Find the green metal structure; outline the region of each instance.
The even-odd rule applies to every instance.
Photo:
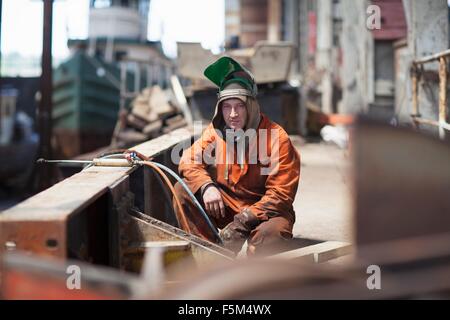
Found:
[[[83,51],[78,51],[70,58],[55,70],[53,76],[53,107],[52,118],[56,139],[62,155],[66,157],[71,157],[109,144],[114,127],[117,121],[120,99],[120,71],[117,65],[109,64],[98,58],[88,56]]]
[[[105,63],[99,59],[91,57],[82,52],[76,52],[73,57],[58,67],[54,73],[54,90],[53,99],[54,109],[52,115],[54,127],[72,130],[107,132],[111,133],[117,120],[117,113],[119,108],[120,94],[120,89],[117,85],[119,83],[119,69],[117,66]],[[112,82],[107,75],[114,77],[116,83]]]

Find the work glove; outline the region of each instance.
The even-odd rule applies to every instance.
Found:
[[[234,220],[230,223],[224,228],[220,232],[220,236],[223,241],[224,247],[232,251],[236,254],[240,251],[244,243],[249,237],[251,232],[254,228],[260,224],[260,221],[249,209],[245,208],[238,214],[234,216]]]

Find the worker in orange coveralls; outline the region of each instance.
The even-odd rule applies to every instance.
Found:
[[[218,98],[212,123],[204,130],[202,136],[188,149],[184,151],[179,164],[179,172],[191,190],[202,204],[214,225],[218,227],[225,247],[237,253],[241,250],[244,243],[248,240],[247,255],[272,253],[284,243],[292,237],[292,231],[295,220],[293,205],[300,177],[300,157],[283,128],[261,113],[256,97],[256,85],[251,73],[230,57],[223,57],[205,69],[205,76],[219,86]],[[180,200],[192,233],[200,237],[211,241],[215,240],[214,234],[199,213],[192,200],[178,182],[175,186],[176,194]],[[179,215],[178,208],[175,204],[174,208]]]

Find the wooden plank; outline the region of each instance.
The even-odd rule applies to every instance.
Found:
[[[152,86],[151,94],[149,100],[149,105],[152,111],[156,113],[160,118],[165,115],[170,114],[176,111],[170,104],[166,95],[164,91],[158,86],[154,86],[153,88]]]
[[[295,260],[310,261],[312,257],[312,259],[315,263],[319,263],[340,257],[349,254],[353,252],[353,246],[350,244],[345,242],[331,241],[327,241],[322,243],[305,247],[298,249],[285,252],[270,256],[271,259],[284,259]]]
[[[170,124],[167,127],[163,128],[163,133],[166,133],[171,131],[185,126],[186,124],[187,123],[183,120],[176,123]]]
[[[288,252],[285,252],[270,256],[266,257],[269,259],[276,259],[295,260],[296,262],[312,264],[315,263],[315,258],[313,253],[301,255],[300,256],[291,251],[286,251]]]
[[[184,118],[189,125],[193,125],[193,117],[185,96],[184,92],[178,77],[176,75],[172,75],[170,79],[173,91],[174,91],[175,97],[179,106],[183,113],[184,117]]]
[[[150,104],[150,101],[152,93],[152,88],[147,88],[142,91],[142,93],[138,95],[132,103],[133,104],[132,111],[132,115],[133,115],[147,122],[152,122],[158,120],[158,115],[156,111],[152,107]]]
[[[162,120],[158,120],[148,124],[143,128],[142,132],[146,135],[150,135],[155,134],[159,132],[163,125],[163,124]]]
[[[127,117],[127,121],[129,125],[139,130],[143,130],[148,123],[148,122],[132,114],[129,114]]]
[[[132,250],[145,250],[151,248],[162,248],[165,250],[174,250],[179,251],[177,250],[185,251],[190,249],[190,244],[188,241],[178,240],[174,240],[172,241],[148,241],[130,244],[129,249]]]

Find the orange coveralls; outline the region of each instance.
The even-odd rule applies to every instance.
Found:
[[[219,154],[217,150],[227,150],[226,141],[217,132],[212,123],[206,128],[201,137],[189,148],[184,151],[179,166],[179,172],[191,190],[202,204],[201,187],[208,183],[213,182],[221,193],[226,212],[225,218],[216,219],[210,216],[211,221],[218,227],[222,229],[229,223],[233,221],[233,217],[246,207],[262,221],[252,232],[248,240],[260,252],[262,247],[274,248],[292,237],[292,231],[295,220],[295,213],[292,205],[297,191],[300,175],[300,156],[292,144],[288,135],[282,127],[268,119],[268,117],[261,113],[261,120],[258,127],[257,142],[250,143],[245,150],[245,160],[243,164],[236,161],[237,157],[230,163],[217,161],[213,164],[206,164],[203,157],[208,147],[214,146],[216,151],[215,159],[227,159],[223,154]],[[215,239],[211,231],[191,199],[178,182],[175,189],[183,207],[192,233],[200,237],[211,241]],[[261,129],[266,129],[267,148],[263,155],[258,151],[258,160],[256,164],[249,161],[249,152],[258,145],[261,135]],[[273,171],[267,175],[262,173],[261,169],[266,168],[275,163]],[[276,144],[269,133],[273,132],[279,137]],[[173,208],[178,211],[176,204]],[[216,147],[221,143],[221,148]]]

